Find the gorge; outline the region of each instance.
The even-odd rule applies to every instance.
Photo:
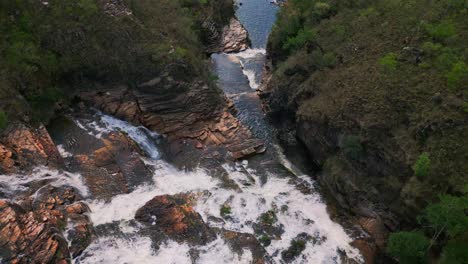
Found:
[[[434,73],[430,80],[440,85],[422,95],[407,94],[423,74],[412,68],[429,57],[417,47],[424,37],[406,40],[407,31],[394,24],[388,27],[389,34],[379,33],[382,26],[373,15],[390,22],[395,8],[365,1],[310,1],[292,0],[275,4],[266,0],[189,0],[104,0],[52,1],[8,0],[0,4],[0,31],[5,36],[0,51],[5,60],[0,65],[0,263],[397,263],[417,263],[428,254],[432,260],[444,255],[443,244],[466,237],[466,199],[452,207],[461,212],[455,235],[445,234],[431,241],[434,249],[424,243],[424,257],[397,255],[387,248],[392,232],[417,229],[416,218],[440,188],[444,194],[466,197],[466,111],[459,111],[466,100],[466,72],[462,69],[453,94]],[[392,42],[399,62],[396,70],[381,69],[378,61],[383,43]],[[454,181],[421,180],[416,159],[427,152],[431,161],[429,176],[437,173]],[[442,12],[457,22],[458,40],[443,42],[464,54],[466,47],[458,44],[466,35],[463,14]],[[392,80],[393,90],[381,79],[393,80],[399,71],[417,76],[405,83]],[[464,257],[453,253],[454,263],[465,263]],[[413,14],[416,5],[398,9]],[[360,32],[365,26],[378,33]],[[414,116],[406,116],[407,111],[414,111]]]

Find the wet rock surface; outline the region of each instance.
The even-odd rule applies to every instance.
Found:
[[[185,242],[197,245],[202,245],[215,239],[215,234],[204,222],[200,214],[196,212],[192,206],[192,199],[194,198],[192,194],[179,194],[174,196],[168,195],[156,196],[136,212],[135,219],[140,222],[145,224],[149,229],[159,229],[167,236],[179,242]]]
[[[26,197],[18,203],[0,200],[0,243],[1,247],[0,256],[9,263],[67,263],[71,257],[77,255],[90,244],[93,233],[92,225],[86,214],[89,210],[85,204],[79,202],[82,198],[73,188],[65,187],[58,188],[50,186],[45,186],[38,192],[36,196]],[[68,242],[64,237],[65,229],[68,225],[67,232]]]
[[[85,93],[80,96],[83,100],[107,113],[111,114],[135,124],[141,124],[153,131],[165,135],[172,146],[169,148],[173,157],[187,148],[213,153],[217,149],[228,159],[238,159],[266,151],[263,142],[253,136],[250,130],[242,124],[234,115],[235,111],[232,104],[215,93],[206,85],[202,83],[197,83],[186,92],[167,94],[158,94],[154,88],[167,85],[169,89],[176,89],[181,86],[172,87],[174,84],[170,77],[158,77],[140,85],[138,90],[132,90],[125,87],[120,87],[113,90]]]
[[[108,200],[115,195],[125,193],[132,191],[134,187],[144,183],[150,183],[152,180],[152,173],[147,167],[142,160],[143,153],[136,143],[124,133],[120,132],[105,133],[100,137],[92,136],[78,126],[68,118],[63,117],[51,124],[49,128],[52,132],[55,141],[65,149],[71,155],[66,160],[71,170],[80,173],[84,178],[85,183],[89,188],[92,196],[98,199]]]
[[[250,43],[247,30],[244,27],[236,18],[231,18],[229,26],[227,26],[223,29],[222,42],[222,51],[227,53],[238,52],[246,50],[250,45]]]
[[[217,53],[221,52],[230,53],[238,52],[246,50],[251,45],[248,32],[236,17],[232,17],[229,21],[228,25],[226,25],[220,30],[215,23],[209,19],[205,20],[203,24],[203,28],[209,33],[209,39],[212,44],[207,49],[207,53]]]
[[[0,174],[13,173],[23,170],[29,170],[37,166],[49,166],[55,168],[63,167],[63,161],[55,145],[45,127],[41,125],[37,127],[33,127],[19,122],[9,126],[0,136]]]

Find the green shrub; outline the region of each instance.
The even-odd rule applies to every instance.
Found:
[[[36,121],[40,121],[46,123],[47,123],[50,118],[53,114],[54,106],[58,101],[65,99],[65,94],[63,90],[57,87],[49,87],[41,91],[36,91],[33,93],[26,95],[26,98],[30,105],[33,110],[33,116]]]
[[[220,214],[222,217],[226,217],[227,215],[231,214],[231,207],[225,204],[224,203],[220,209]]]
[[[7,120],[7,115],[4,111],[0,111],[0,129],[2,129],[6,127],[7,126],[8,118]]]
[[[342,144],[342,148],[345,155],[353,159],[357,159],[362,155],[363,149],[359,137],[355,136],[346,136],[343,140]]]
[[[459,61],[459,56],[455,50],[447,47],[443,47],[445,48],[442,48],[435,60],[436,65],[438,69],[445,72],[445,71],[449,71],[456,62]]]
[[[410,264],[425,263],[426,257],[426,252],[429,245],[429,241],[423,234],[414,232],[397,232],[390,235],[387,246],[387,252],[392,256],[396,258],[403,264]]]
[[[420,179],[422,179],[426,177],[428,175],[430,167],[430,159],[428,153],[422,153],[418,158],[414,165],[413,164],[414,175]]]
[[[455,89],[460,85],[458,84],[463,83],[463,80],[468,80],[468,67],[464,62],[460,61],[458,62],[453,64],[452,68],[445,76],[447,79],[447,83],[450,89]]]
[[[265,247],[269,246],[271,244],[271,240],[269,236],[267,235],[263,235],[258,239],[261,244]]]
[[[462,107],[464,112],[467,113],[468,113],[468,102],[464,102]]]
[[[260,216],[260,221],[261,219],[262,224],[267,225],[274,225],[272,224],[276,223],[277,219],[275,212],[272,210],[270,210],[264,213]]]
[[[370,7],[365,9],[364,9],[360,11],[359,15],[362,17],[374,16],[378,14],[378,12],[374,7]]]
[[[396,53],[389,53],[387,54],[379,60],[379,64],[385,68],[385,69],[394,71],[397,68],[398,62],[397,60],[398,56]]]
[[[455,237],[458,235],[468,232],[468,217],[466,213],[468,210],[468,196],[466,193],[464,196],[458,197],[450,195],[444,195],[440,197],[440,202],[427,206],[425,210],[424,209],[423,219],[427,220],[434,229],[438,232],[444,231],[451,237]]]
[[[443,264],[468,264],[468,242],[464,241],[449,241],[448,244],[444,248],[441,255],[441,259],[440,263]]]
[[[423,51],[427,54],[433,56],[437,55],[441,51],[443,47],[442,44],[438,43],[428,42],[424,42],[422,46]]]
[[[301,48],[307,43],[311,42],[315,40],[317,34],[316,31],[312,30],[308,30],[300,29],[296,36],[288,38],[285,44],[283,45],[283,49],[290,53]]]
[[[338,25],[334,27],[334,33],[338,36],[342,38],[344,38],[346,35],[346,29],[345,27],[341,25]]]
[[[328,15],[331,10],[330,4],[322,2],[316,2],[314,6],[314,13],[320,17],[324,17],[328,16]]]
[[[446,21],[436,24],[427,24],[426,23],[425,28],[427,32],[434,40],[439,41],[445,41],[452,38],[456,36],[456,30],[455,26],[452,22],[448,21]]]

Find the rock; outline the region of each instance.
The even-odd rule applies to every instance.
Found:
[[[172,196],[168,195],[156,196],[136,212],[135,219],[140,222],[146,225],[150,230],[154,229],[156,231],[160,230],[169,237],[179,242],[186,242],[195,245],[202,245],[215,239],[215,234],[204,222],[202,218],[194,209],[191,204],[192,196],[191,194],[180,194]]]
[[[424,52],[420,49],[413,47],[404,47],[401,52],[399,58],[399,60],[415,64],[421,63],[423,55]]]
[[[194,157],[188,149],[185,142],[192,142],[192,148],[209,153],[219,150],[226,154],[225,158],[234,159],[241,159],[251,155],[265,152],[264,142],[255,138],[247,127],[243,126],[240,122],[232,113],[232,102],[227,101],[214,91],[214,88],[208,86],[202,82],[194,82],[189,89],[186,84],[172,80],[162,75],[140,84],[138,89],[134,90],[121,86],[117,87],[106,92],[88,92],[81,95],[83,100],[109,114],[117,116],[135,124],[141,124],[153,131],[168,137],[171,145],[168,149],[173,156],[177,156],[182,160],[184,154]],[[164,85],[169,85],[170,90],[164,92],[159,88]],[[195,155],[201,159],[201,155]]]
[[[101,1],[104,5],[104,13],[110,16],[118,17],[123,16],[128,16],[132,15],[132,11],[124,4],[124,1],[118,0],[103,0],[105,1]]]
[[[237,18],[231,18],[229,26],[227,26],[223,29],[222,40],[222,51],[226,53],[238,52],[246,50],[250,46],[250,42],[247,30],[243,26]]]
[[[249,249],[252,254],[253,259],[252,262],[254,264],[261,264],[265,263],[265,259],[267,258],[267,253],[260,243],[255,237],[255,236],[251,234],[235,232],[222,229],[218,231],[221,235],[227,242],[232,250],[240,254],[241,254],[245,248]]]
[[[289,248],[281,253],[282,258],[285,262],[289,263],[291,262],[299,256],[306,247],[306,243],[310,240],[312,239],[312,237],[306,233],[302,233],[297,235],[295,239],[293,239]]]
[[[0,258],[9,263],[68,263],[72,253],[75,256],[82,252],[90,243],[93,231],[91,223],[86,214],[89,210],[84,204],[76,203],[81,197],[71,188],[46,186],[39,191],[36,196],[30,198],[31,204],[25,203],[20,205],[4,200],[0,200],[0,246],[4,249],[0,251]],[[70,249],[62,233],[67,223],[72,226],[71,230],[75,230],[75,233],[68,235],[71,245]]]
[[[62,117],[54,121],[49,125],[49,129],[55,142],[63,147],[63,149],[71,154],[66,160],[71,171],[80,173],[83,177],[85,183],[90,191],[91,197],[101,199],[108,200],[115,195],[126,193],[134,190],[135,186],[146,183],[152,183],[152,172],[144,163],[140,157],[144,154],[136,143],[127,135],[122,132],[112,132],[108,134],[104,134],[98,138],[88,134],[88,132],[82,129],[68,117]]]
[[[384,250],[385,248],[387,238],[389,234],[389,232],[382,221],[380,219],[374,218],[360,218],[358,221],[362,228],[374,239],[375,243],[380,250]]]
[[[55,145],[47,131],[43,125],[36,127],[29,126],[23,123],[16,123],[8,127],[0,137],[0,174],[3,173],[8,174],[18,172],[21,170],[30,170],[35,167],[41,165],[55,168],[59,168],[63,167],[63,161]]]
[[[368,241],[364,239],[357,239],[351,243],[351,245],[359,250],[366,264],[371,264],[375,263],[375,261],[377,253],[377,249],[375,245],[370,241]]]

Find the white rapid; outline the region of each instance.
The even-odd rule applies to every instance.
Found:
[[[195,209],[208,225],[234,231],[255,234],[253,226],[266,211],[275,210],[277,221],[275,225],[283,227],[282,239],[272,240],[272,244],[265,248],[274,263],[282,263],[281,252],[289,247],[293,239],[299,234],[305,232],[314,237],[321,238],[319,242],[309,241],[300,257],[296,258],[295,263],[339,263],[338,251],[345,252],[348,257],[361,261],[358,251],[350,246],[351,239],[341,226],[331,220],[319,195],[314,192],[307,194],[301,192],[293,182],[301,182],[313,191],[312,183],[308,176],[303,175],[286,177],[272,174],[268,175],[264,183],[254,168],[257,164],[250,164],[246,161],[223,165],[223,169],[228,173],[230,179],[238,185],[238,190],[224,189],[219,179],[202,168],[191,171],[178,170],[163,160],[152,157],[150,153],[159,153],[152,134],[142,133],[139,128],[98,112],[99,121],[79,120],[80,124],[92,135],[99,136],[117,129],[124,131],[149,153],[150,158],[144,158],[146,164],[154,169],[153,184],[139,186],[133,192],[116,196],[109,202],[94,200],[88,201],[91,211],[90,217],[95,226],[113,223],[118,223],[118,227],[125,236],[106,235],[95,240],[75,262],[80,263],[192,263],[189,253],[191,246],[167,240],[156,251],[152,246],[150,238],[138,234],[139,227],[128,224],[134,217],[136,211],[155,196],[160,195],[192,192],[198,194]],[[201,252],[195,263],[251,263],[252,254],[248,248],[241,254],[234,253],[221,237],[204,246],[195,247]],[[223,205],[228,205],[232,211],[222,224],[210,221],[210,216],[221,218],[220,210]],[[283,157],[286,166],[288,161]]]
[[[45,181],[51,183],[49,184],[56,187],[65,186],[70,186],[76,188],[84,197],[88,196],[89,192],[88,188],[83,182],[82,176],[80,174],[50,169],[46,167],[42,166],[34,169],[31,173],[23,174],[4,175],[0,175],[0,190],[5,193],[12,195],[19,193],[17,192],[27,191],[34,182]]]
[[[252,89],[256,90],[260,86],[261,78],[261,70],[258,69],[258,65],[263,65],[266,53],[266,49],[248,49],[244,51],[230,55],[235,56],[238,60],[241,66],[242,71],[249,81],[249,85]]]

